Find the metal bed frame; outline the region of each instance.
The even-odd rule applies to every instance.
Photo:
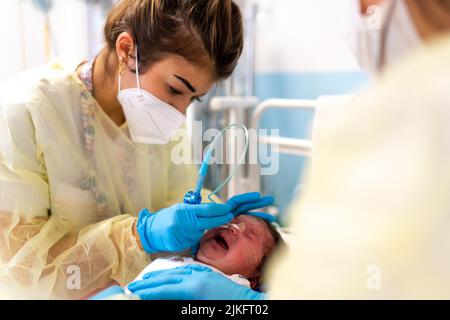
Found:
[[[316,107],[316,100],[278,99],[269,99],[258,103],[257,97],[216,97],[211,100],[210,109],[214,112],[224,112],[226,117],[230,123],[244,123],[247,127],[258,131],[262,117],[268,110],[275,109],[307,110],[314,111]],[[253,191],[261,191],[260,178],[260,165],[256,164],[247,164],[237,172],[224,191],[223,197],[227,198],[238,193]],[[277,151],[281,154],[288,154],[300,156],[311,156],[312,150],[312,143],[310,140],[281,137],[261,136],[257,135],[257,145],[264,144],[277,147]],[[235,141],[231,141],[227,145],[226,152],[231,154],[231,159],[236,159],[235,154],[238,150],[242,150],[242,145]],[[254,108],[250,121],[246,121],[245,112]],[[224,170],[228,171],[232,169],[234,165],[224,166]]]

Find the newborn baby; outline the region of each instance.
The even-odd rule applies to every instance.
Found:
[[[245,285],[254,289],[258,289],[261,284],[261,272],[267,257],[272,253],[275,247],[281,240],[280,235],[274,226],[262,219],[254,216],[246,215],[240,215],[232,220],[229,224],[207,231],[201,239],[199,249],[195,257],[171,256],[157,259],[147,266],[133,282],[141,279],[146,273],[158,270],[174,268],[184,265],[196,264],[205,265],[211,268],[212,270],[220,273],[241,285]]]

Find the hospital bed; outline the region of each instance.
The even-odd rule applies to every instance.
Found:
[[[313,135],[318,129],[318,122],[322,122],[333,117],[334,112],[343,113],[342,108],[350,102],[353,97],[352,95],[342,95],[338,96],[322,96],[315,100],[297,99],[268,99],[260,102],[256,97],[235,97],[231,96],[217,97],[212,98],[209,105],[212,112],[218,112],[223,113],[224,117],[227,121],[224,125],[232,123],[241,123],[258,132],[257,141],[253,140],[253,143],[257,142],[259,146],[266,145],[271,148],[271,153],[277,153],[280,155],[290,155],[308,158],[312,156],[313,146],[312,140],[304,139],[298,139],[280,136],[260,135],[259,131],[263,117],[269,110],[295,110],[315,112]],[[237,194],[254,191],[259,191],[262,193],[270,193],[265,189],[261,173],[261,165],[246,162],[236,173],[221,195],[225,199]],[[231,139],[226,145],[226,152],[231,154],[231,159],[239,159],[235,154],[243,151],[243,142],[238,140]],[[226,176],[233,169],[233,165],[220,166],[223,171],[222,176]],[[275,208],[269,208],[269,212],[277,214],[279,209]]]
[[[223,112],[226,119],[231,123],[243,123],[250,129],[258,131],[262,117],[269,110],[277,109],[298,110],[306,110],[315,111],[316,100],[276,99],[270,99],[259,102],[256,97],[214,97],[210,103],[210,109],[214,112]],[[260,180],[260,165],[256,164],[246,164],[237,172],[224,191],[223,197],[227,198],[238,193],[253,191],[259,191],[264,192],[261,187]],[[262,136],[258,135],[257,140],[258,144],[264,144],[275,147],[277,153],[310,157],[312,150],[312,141],[304,139],[297,139],[285,137]],[[243,145],[235,145],[240,142],[232,140],[227,145],[226,152],[233,153],[239,152],[243,149]],[[230,171],[234,165],[228,166],[224,166],[223,170]],[[251,112],[250,117],[246,117],[247,110]]]

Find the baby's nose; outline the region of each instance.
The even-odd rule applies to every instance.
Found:
[[[238,228],[237,228],[233,226],[230,226],[229,229],[228,229],[231,234],[235,235],[241,232],[240,231]]]
[[[245,224],[243,223],[236,224],[230,223],[229,224],[223,225],[221,228],[225,229],[230,232],[231,232],[232,235],[235,235],[241,232],[245,229]]]
[[[238,224],[230,224],[230,228],[229,228],[233,235],[234,234],[235,234],[243,232],[245,229],[245,225],[244,223],[240,223]]]

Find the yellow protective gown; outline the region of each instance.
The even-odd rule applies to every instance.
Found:
[[[385,73],[376,85],[351,104],[348,110],[330,120],[325,134],[320,134],[314,144],[313,158],[306,193],[291,207],[291,224],[295,235],[288,252],[282,252],[272,263],[268,273],[272,299],[408,299],[425,298],[450,299],[450,35],[414,54],[406,61]]]
[[[196,173],[194,165],[174,165],[171,159],[171,151],[176,142],[165,145],[139,145],[131,142],[127,126],[117,127],[103,111],[73,71],[57,63],[45,67],[36,68],[18,76],[0,86],[0,298],[81,298],[115,280],[121,285],[128,283],[150,262],[150,257],[138,247],[132,228],[142,207],[154,211],[181,201],[185,192],[194,186]]]

